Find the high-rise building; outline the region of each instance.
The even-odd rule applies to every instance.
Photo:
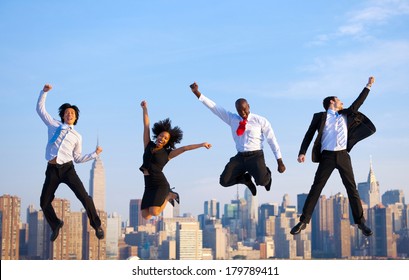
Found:
[[[90,226],[89,220],[85,211],[82,216],[83,236],[82,251],[83,259],[90,260],[102,260],[106,259],[106,238],[102,239],[98,239],[95,234],[95,230]],[[105,211],[97,210],[98,215],[101,221],[101,226],[106,234],[107,216]]]
[[[134,228],[135,230],[138,226],[142,225],[146,225],[147,221],[142,217],[141,208],[142,199],[132,199],[130,200],[129,209],[129,226]]]
[[[44,249],[45,241],[45,230],[47,222],[44,216],[42,211],[37,211],[32,204],[27,208],[27,222],[29,230],[28,243],[28,247],[27,258],[34,260],[40,260],[45,259],[45,253]]]
[[[199,222],[181,222],[177,223],[176,238],[176,255],[177,259],[182,260],[202,260],[202,230],[200,230]]]
[[[370,209],[381,202],[380,197],[380,192],[379,183],[376,179],[375,174],[373,170],[372,161],[370,161],[370,168],[367,181],[366,182],[358,183],[358,191],[361,199],[367,204]]]
[[[4,195],[0,197],[0,238],[1,243],[0,246],[1,252],[0,254],[1,260],[19,260],[19,231],[21,222],[20,219],[20,213],[21,201],[19,197],[7,195]]]
[[[253,196],[248,188],[246,188],[244,193],[244,197],[246,201],[246,205],[244,213],[244,219],[245,223],[244,224],[246,228],[246,232],[245,239],[251,241],[255,241],[257,238],[258,213],[258,201],[257,196]]]
[[[215,199],[211,199],[213,200],[205,201],[204,204],[204,212],[205,218],[211,218],[220,219],[220,203]]]
[[[50,246],[50,254],[49,259],[58,260],[69,260],[69,249],[70,249],[68,245],[70,241],[70,225],[69,221],[70,217],[70,202],[65,199],[55,198],[52,203],[56,213],[57,217],[61,220],[65,222],[63,227],[60,230],[59,234],[57,238],[54,242],[47,241],[46,245]],[[47,223],[48,233],[44,236],[47,238],[51,235],[50,228]]]
[[[107,259],[118,259],[119,255],[119,250],[118,252],[119,247],[119,243],[118,243],[121,236],[121,217],[116,213],[112,213],[112,214],[108,216],[107,220],[106,241],[106,249]]]
[[[392,226],[392,214],[391,208],[382,205],[378,205],[370,209],[370,216],[372,216],[374,221],[373,234],[369,241],[370,243],[370,255],[379,257],[396,258],[397,254],[396,238],[393,233]]]
[[[106,186],[105,173],[102,161],[98,155],[93,162],[92,167],[90,173],[90,195],[93,199],[96,209],[99,210],[106,211]]]
[[[203,248],[210,248],[212,252],[213,259],[220,260],[224,260],[228,259],[228,251],[229,246],[228,241],[228,234],[227,229],[223,228],[219,220],[213,219],[206,220],[203,231]]]
[[[403,190],[387,190],[382,196],[382,204],[385,206],[387,206],[391,204],[400,203],[405,204],[405,199]]]

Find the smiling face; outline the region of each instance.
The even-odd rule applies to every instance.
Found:
[[[72,108],[68,108],[64,111],[64,115],[63,117],[64,123],[69,125],[73,125],[77,119],[76,113],[74,109]]]
[[[167,131],[163,131],[157,136],[156,141],[156,147],[160,149],[161,148],[162,148],[168,143],[170,139],[170,135]]]
[[[246,119],[250,113],[250,107],[246,100],[244,99],[238,99],[235,104],[237,112],[243,119]]]

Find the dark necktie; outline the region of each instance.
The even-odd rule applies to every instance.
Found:
[[[243,120],[239,122],[239,125],[236,132],[238,136],[244,135],[243,134],[245,130],[245,128],[247,121],[247,119],[243,119]]]

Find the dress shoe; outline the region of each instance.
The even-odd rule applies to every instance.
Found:
[[[290,232],[292,235],[296,235],[300,233],[300,232],[306,228],[306,223],[302,222],[300,222],[292,228]]]
[[[104,232],[102,228],[100,227],[98,227],[95,231],[96,237],[99,239],[103,239],[104,237]]]
[[[270,179],[269,183],[265,186],[266,191],[270,191],[272,182],[272,178],[270,169],[267,167],[267,170],[270,175]]]
[[[248,187],[254,197],[255,195],[256,197],[257,191],[255,184],[252,182],[251,178],[251,175],[249,173],[245,173],[244,176],[244,180],[246,181],[242,182]]]
[[[55,230],[53,230],[53,231],[50,238],[51,242],[55,241],[57,238],[59,234],[60,229],[61,229],[64,224],[63,220],[62,222],[61,220],[60,222],[57,226]]]
[[[172,198],[168,200],[170,204],[174,207],[175,205],[175,200],[179,205],[180,203],[180,198],[178,193],[173,191],[172,190],[171,188],[170,190],[168,191],[176,196],[174,199]]]
[[[361,230],[363,235],[367,236],[371,236],[373,233],[371,229],[364,224],[366,223],[360,223],[359,225],[358,223],[358,228]]]

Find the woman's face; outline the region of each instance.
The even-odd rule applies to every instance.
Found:
[[[157,148],[162,148],[168,143],[170,139],[170,135],[167,131],[163,131],[157,136],[156,140],[156,144]]]

